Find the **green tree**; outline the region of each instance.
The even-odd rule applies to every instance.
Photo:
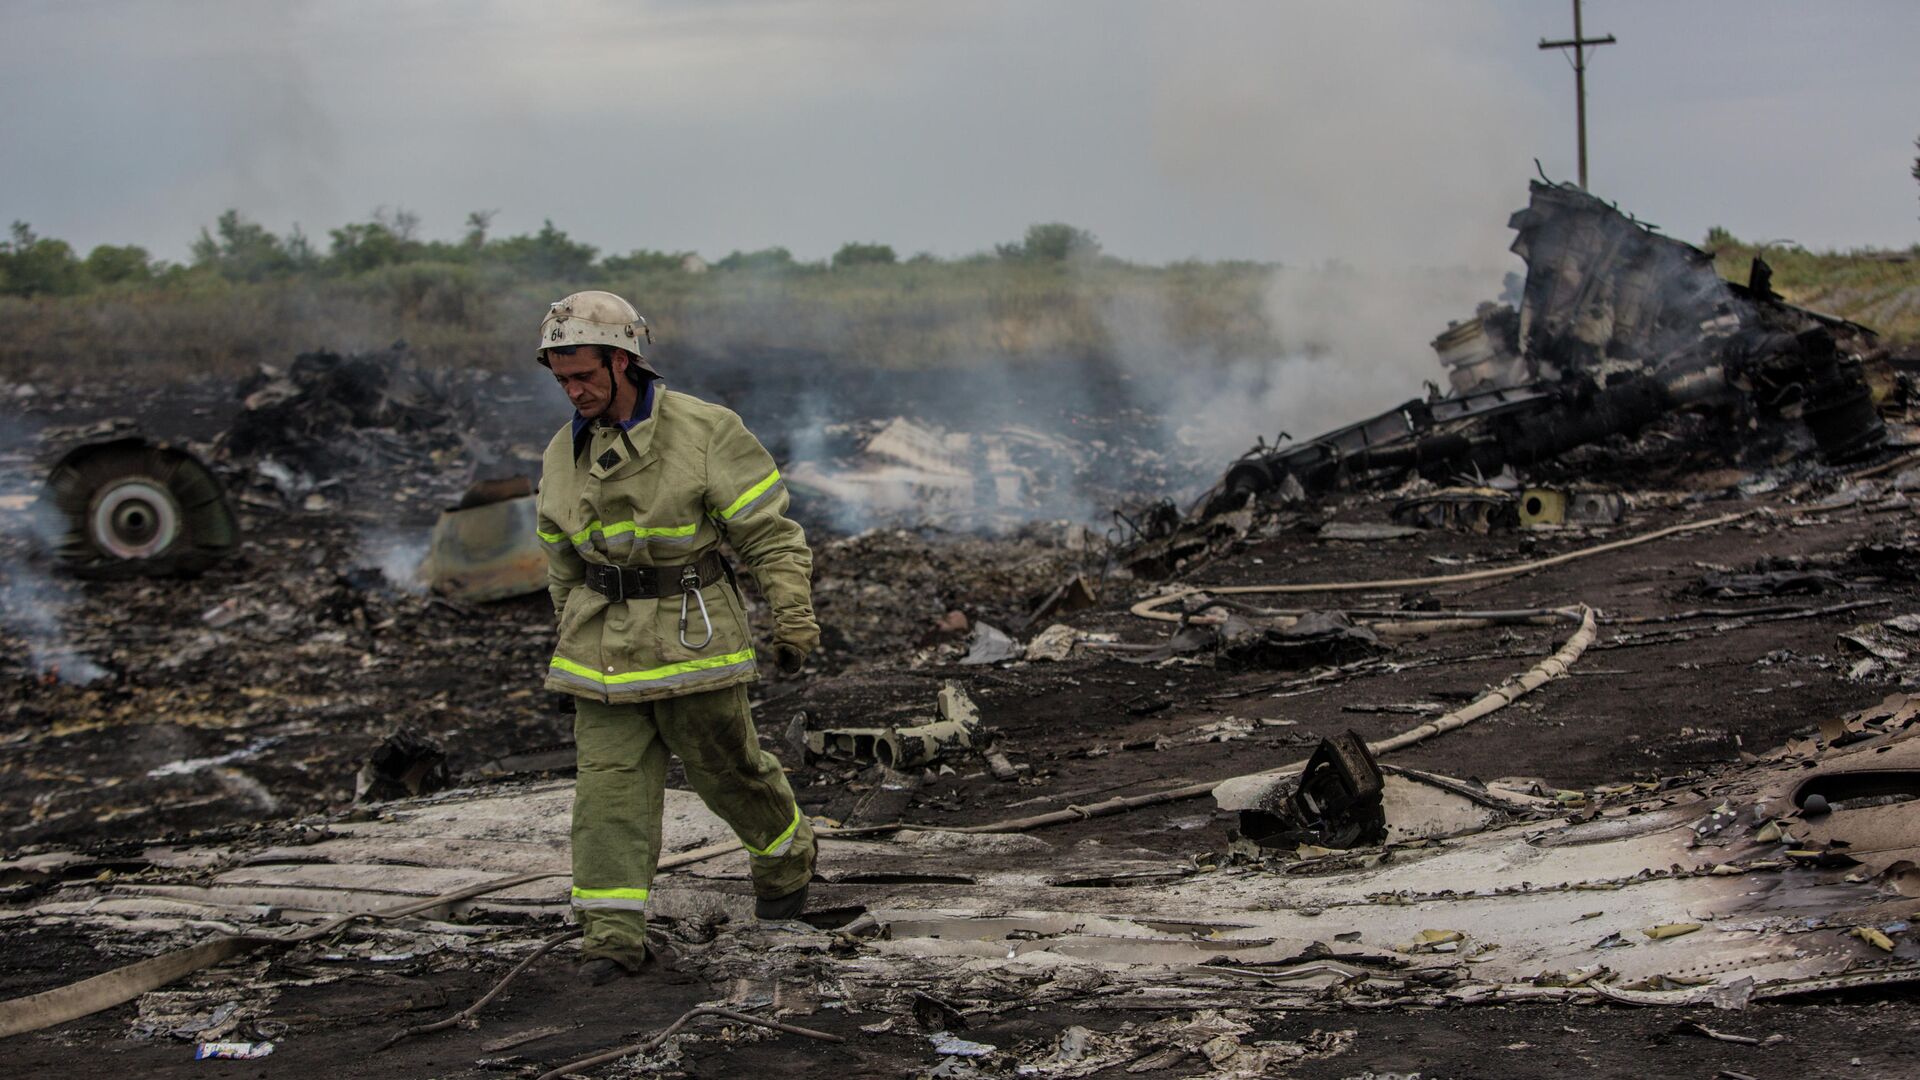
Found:
[[[84,267],[66,241],[38,237],[26,222],[16,221],[12,224],[9,241],[0,242],[0,290],[13,295],[69,295],[82,291],[87,284]]]
[[[193,266],[210,269],[231,280],[258,281],[294,270],[300,261],[282,240],[259,224],[244,219],[237,210],[229,209],[218,217],[213,233],[204,227],[191,249]],[[296,231],[298,254],[311,256],[305,239]]]
[[[418,214],[403,207],[396,207],[390,211],[383,206],[374,210],[373,221],[383,226],[402,243],[417,243],[420,219]]]
[[[891,246],[880,243],[849,242],[843,245],[832,257],[831,264],[834,270],[863,265],[891,265],[898,261],[896,253]]]
[[[778,272],[796,269],[798,264],[789,250],[783,247],[771,247],[752,252],[734,251],[714,264],[715,269],[726,271],[745,271]]]
[[[1003,258],[1042,262],[1060,262],[1072,258],[1087,258],[1098,254],[1101,249],[1100,243],[1091,232],[1063,223],[1056,222],[1030,225],[1021,243],[996,245],[996,253]]]
[[[331,244],[330,261],[337,270],[349,274],[357,274],[383,266],[408,261],[408,245],[386,225],[377,221],[349,224],[330,231]]]
[[[148,252],[142,247],[135,245],[116,246],[103,244],[95,247],[87,256],[84,263],[86,274],[93,282],[101,284],[148,281],[153,277],[154,269]]]
[[[578,280],[587,277],[591,272],[598,250],[593,246],[574,241],[563,231],[556,229],[551,220],[547,219],[537,234],[509,237],[486,245],[484,252],[488,257],[510,267],[523,276],[547,280]]]
[[[692,252],[671,252],[643,249],[636,249],[623,256],[608,256],[601,261],[601,268],[608,273],[625,274],[676,272],[681,270]]]
[[[307,272],[319,269],[322,260],[314,249],[308,236],[296,221],[291,227],[284,243],[284,249],[287,256],[289,268],[296,272]]]
[[[477,210],[469,213],[466,220],[467,230],[462,239],[463,246],[477,253],[486,246],[488,233],[498,210]]]

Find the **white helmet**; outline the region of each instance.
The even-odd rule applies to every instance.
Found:
[[[646,320],[623,298],[606,291],[583,291],[553,302],[541,324],[537,360],[544,366],[549,366],[546,350],[584,345],[599,345],[620,349],[632,355],[637,366],[650,373],[657,375],[640,350],[642,344],[651,344],[650,328]]]

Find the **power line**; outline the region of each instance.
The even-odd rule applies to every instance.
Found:
[[[1585,77],[1587,48],[1617,43],[1612,34],[1596,38],[1587,38],[1583,36],[1581,0],[1573,0],[1574,36],[1570,39],[1550,41],[1543,38],[1538,45],[1540,50],[1559,49],[1571,49],[1576,81],[1577,132],[1578,144],[1578,180],[1581,190],[1588,188],[1588,155],[1587,151]]]

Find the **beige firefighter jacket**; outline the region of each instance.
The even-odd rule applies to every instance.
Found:
[[[725,688],[757,679],[750,626],[736,590],[724,579],[701,589],[713,633],[708,641],[697,605],[691,606],[686,642],[679,632],[681,593],[614,604],[584,584],[587,562],[636,567],[691,564],[725,538],[744,561],[773,609],[776,639],[810,652],[819,638],[811,601],[811,554],[800,526],[785,516],[789,495],[772,458],[731,410],[666,388],[656,383],[652,416],[625,431],[594,423],[577,459],[571,424],[561,428],[545,450],[538,500],[539,536],[548,554],[550,591],[559,623],[558,644],[546,677],[547,688],[610,703],[645,701]]]

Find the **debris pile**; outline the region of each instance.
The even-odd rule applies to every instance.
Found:
[[[1142,490],[1161,490],[1187,479],[1187,467],[1170,467],[1162,453],[1142,444],[1109,445],[1104,439],[1077,440],[1015,424],[979,432],[949,431],[909,417],[828,425],[784,471],[789,483],[802,499],[819,502],[825,510],[812,510],[844,531],[903,526],[1004,536],[1033,521],[1084,520],[1092,516],[1092,508]]]
[[[242,408],[215,443],[214,459],[232,468],[236,485],[248,488],[242,499],[269,509],[274,503],[316,512],[337,509],[329,497],[388,484],[397,497],[426,487],[447,504],[475,478],[475,470],[491,467],[499,458],[499,431],[490,438],[470,434],[485,429],[478,390],[484,373],[465,375],[423,368],[413,361],[402,342],[382,353],[343,355],[325,351],[300,354],[284,372],[266,365],[238,387]],[[446,468],[458,459],[465,469]]]
[[[1103,429],[934,426],[932,402],[891,402],[782,463],[803,516],[858,528],[812,531],[822,643],[797,676],[766,670],[751,690],[762,740],[781,757],[823,852],[803,921],[755,922],[750,856],[690,792],[670,789],[648,918],[664,964],[641,997],[579,993],[569,966],[570,702],[537,689],[554,630],[527,524],[536,448],[565,416],[485,372],[418,373],[399,355],[309,357],[251,384],[236,418],[227,385],[179,387],[171,413],[194,418],[125,454],[177,446],[231,493],[235,543],[192,576],[74,579],[40,556],[26,529],[0,529],[7,651],[0,665],[0,945],[0,1035],[24,1072],[70,1071],[76,1050],[113,1043],[131,1066],[160,1073],[196,1053],[307,1069],[404,1072],[710,1071],[852,1075],[964,1076],[1502,1074],[1535,1049],[1603,1071],[1713,1074],[1764,1048],[1781,1069],[1817,1075],[1841,1052],[1901,1075],[1901,1011],[1808,998],[1840,989],[1897,995],[1919,980],[1920,528],[1912,431],[1856,392],[1876,347],[1868,331],[1780,304],[1764,280],[1716,285],[1702,258],[1580,193],[1539,185],[1515,224],[1530,276],[1514,307],[1489,306],[1436,341],[1449,392],[1298,445],[1260,446],[1191,518],[1163,498],[1177,469]],[[27,473],[77,445],[126,438],[126,427],[63,414],[34,451],[0,455],[0,521],[26,519]],[[1086,525],[1085,505],[1108,492],[1128,494],[1108,531]],[[49,677],[53,637],[92,677]],[[153,524],[141,512],[109,523],[137,542]],[[1145,472],[1140,484],[1113,486],[1108,466]]]
[[[228,457],[277,458],[309,474],[330,475],[388,456],[412,456],[433,439],[407,438],[429,432],[450,431],[457,409],[450,382],[409,362],[402,344],[385,354],[344,356],[326,351],[299,354],[284,373],[265,366],[239,386],[243,408],[219,442]]]
[[[1876,336],[1866,327],[1785,304],[1769,287],[1770,271],[1756,258],[1751,281],[1744,287],[1719,278],[1707,253],[1658,234],[1593,196],[1569,186],[1533,183],[1531,204],[1509,222],[1517,233],[1513,249],[1529,266],[1519,307],[1487,305],[1470,321],[1454,325],[1434,341],[1450,390],[1285,448],[1260,444],[1229,469],[1207,507],[1214,512],[1238,506],[1250,495],[1320,495],[1339,488],[1392,486],[1410,474],[1436,482],[1547,463],[1570,451],[1614,437],[1630,437],[1684,409],[1713,415],[1729,460],[1761,461],[1787,450],[1815,449],[1827,463],[1849,463],[1875,451],[1887,437],[1861,364],[1878,354]]]

